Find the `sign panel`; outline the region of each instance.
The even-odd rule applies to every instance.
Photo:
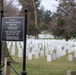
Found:
[[[22,17],[3,17],[2,20],[2,41],[23,41],[23,30],[24,18]]]

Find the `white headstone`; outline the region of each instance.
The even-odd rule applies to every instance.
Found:
[[[48,49],[45,51],[45,56],[47,56],[49,54]]]
[[[63,52],[65,51],[61,50],[60,52],[60,56],[63,56],[65,54]]]
[[[14,55],[15,55],[15,45],[13,45],[11,50],[11,54]]]
[[[18,51],[18,57],[22,57],[23,55],[23,53],[22,48],[19,48]]]
[[[28,54],[28,60],[32,60],[32,53],[30,51]]]
[[[10,49],[12,42],[8,42],[7,44],[7,48]]]
[[[12,45],[15,45],[15,42],[13,42]]]
[[[52,55],[52,60],[56,60],[56,54],[54,52]]]
[[[34,55],[34,58],[38,59],[39,57],[39,55],[37,51],[36,51]]]
[[[22,50],[23,48],[23,42],[20,42],[21,46]]]
[[[58,57],[56,58],[60,58],[60,51],[57,50],[56,56]]]
[[[73,56],[74,55],[70,54],[68,56],[68,61],[73,61]]]
[[[51,55],[47,55],[47,62],[51,62]]]
[[[40,51],[40,56],[43,57],[44,57],[44,51]]]
[[[17,48],[20,49],[20,45],[18,41],[17,44]]]

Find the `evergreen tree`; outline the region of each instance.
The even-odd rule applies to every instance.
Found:
[[[55,20],[56,24],[54,29],[53,30],[53,34],[56,36],[64,38],[67,40],[71,38],[72,37],[76,38],[74,37],[76,37],[75,31],[76,33],[76,16],[75,18],[76,12],[75,13],[76,9],[76,4],[75,0],[56,0],[59,1],[59,5],[57,11]]]
[[[50,26],[51,18],[52,20],[51,16],[52,14],[50,10],[46,10],[46,12],[42,6],[39,14],[40,16],[39,15],[40,23],[40,30],[43,31],[48,31]]]
[[[44,9],[43,4],[38,11],[38,18],[39,22],[38,20],[39,23],[43,21],[44,21],[44,20],[45,8]]]

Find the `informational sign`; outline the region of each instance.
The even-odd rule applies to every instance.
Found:
[[[24,18],[22,17],[3,17],[2,20],[2,41],[23,41],[23,32],[24,22]]]

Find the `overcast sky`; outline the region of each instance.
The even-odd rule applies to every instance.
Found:
[[[45,9],[48,9],[52,11],[53,12],[57,11],[56,10],[57,5],[58,7],[58,2],[54,0],[42,0],[41,3],[41,5],[43,5]],[[18,0],[14,0],[17,7],[18,6],[20,10],[22,6],[19,6],[19,4]],[[10,0],[6,0],[8,1]]]
[[[41,5],[43,5],[45,9],[48,9],[52,11],[53,12],[57,11],[56,10],[57,5],[58,7],[58,2],[54,0],[42,0]]]

